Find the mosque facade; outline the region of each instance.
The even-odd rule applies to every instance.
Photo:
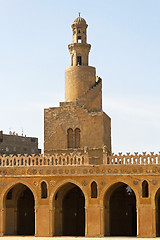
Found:
[[[44,155],[20,155],[0,156],[0,236],[9,235],[30,235],[50,237],[55,236],[84,236],[88,237],[121,236],[153,237],[160,236],[160,154],[149,153],[117,154],[112,154],[111,143],[111,119],[102,109],[102,79],[96,76],[96,68],[89,66],[89,60],[88,62],[91,45],[87,43],[87,22],[80,16],[74,20],[72,25],[73,37],[72,43],[68,46],[71,58],[71,64],[65,71],[65,102],[60,102],[59,107],[52,107],[44,110]]]

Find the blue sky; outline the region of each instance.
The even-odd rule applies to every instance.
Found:
[[[43,108],[58,106],[60,101],[64,101],[64,72],[66,67],[70,66],[70,55],[68,49],[68,45],[72,40],[71,24],[78,15],[81,11],[81,16],[85,18],[88,24],[88,41],[92,46],[90,54],[90,65],[96,67],[97,71],[97,75],[101,77],[103,82],[103,110],[112,118],[112,148],[113,152],[133,152],[154,151],[158,153],[160,149],[160,48],[160,0],[114,0],[84,1],[62,0],[58,1],[52,0],[0,0],[0,90],[0,128],[7,134],[9,130],[17,132],[21,135],[22,131],[28,136],[35,136],[39,138],[39,147],[43,149]]]

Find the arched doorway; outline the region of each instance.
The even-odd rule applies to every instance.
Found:
[[[127,185],[123,183],[117,183],[112,186],[106,194],[104,199],[105,217],[105,235],[112,236],[136,236],[137,234],[137,224],[136,203],[136,198],[134,193],[132,189]]]
[[[84,236],[85,234],[85,200],[84,195],[81,189],[76,185],[72,183],[68,183],[64,185],[57,191],[57,192],[54,198],[55,212],[55,224],[54,229],[55,227],[55,231],[54,235],[57,236]]]
[[[156,212],[155,210],[156,218],[156,236],[159,237],[160,237],[160,189],[158,189],[158,190],[155,197],[155,204]]]
[[[29,188],[26,185],[19,183],[9,190],[7,194],[6,193],[5,202],[6,214],[5,235],[34,235],[35,233],[35,218],[34,207],[35,203],[33,194]]]

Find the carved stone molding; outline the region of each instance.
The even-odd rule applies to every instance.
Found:
[[[101,181],[101,185],[104,186],[106,185],[106,182],[105,181]]]
[[[56,184],[56,181],[52,180],[51,179],[50,184],[53,188]]]
[[[1,182],[0,181],[0,186],[3,187],[7,184],[6,183],[5,181]]]
[[[138,185],[140,183],[136,180],[134,180],[133,183],[134,185]]]
[[[36,181],[33,182],[34,186],[38,187],[36,186],[38,186],[38,182]]]
[[[87,181],[83,180],[85,181],[82,181],[82,186],[87,186],[88,185]]]
[[[157,185],[157,180],[152,180],[152,184],[154,185]]]

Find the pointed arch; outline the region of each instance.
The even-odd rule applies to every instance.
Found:
[[[82,185],[81,183],[77,181],[70,178],[63,180],[56,184],[56,188],[54,188],[50,195],[50,201],[49,199],[50,204],[50,208],[55,207],[54,203],[54,199],[56,195],[56,194],[58,191],[60,189],[65,185],[69,183],[71,183],[79,187],[82,191],[84,195],[85,199],[85,204],[88,208],[88,203],[89,199],[88,198],[88,194],[86,190]]]
[[[107,190],[104,196],[104,222],[105,236],[136,236],[137,234],[137,223],[136,202],[136,196],[134,192],[130,186],[122,182],[118,182],[110,186]]]
[[[36,191],[31,184],[26,181],[21,179],[22,180],[17,180],[10,182],[12,183],[7,184],[5,188],[3,189],[2,194],[3,198],[0,198],[0,204],[4,209],[5,207],[6,201],[5,203],[6,197],[7,195],[10,189],[11,189],[18,184],[22,184],[29,188],[33,194],[35,201],[35,207],[37,207],[38,201],[38,197]]]
[[[30,188],[25,185],[21,183],[16,183],[13,187],[8,189],[8,190],[4,196],[5,214],[5,234],[8,235],[34,235],[35,233],[35,210],[34,212],[35,206],[35,200],[34,195]]]
[[[53,235],[56,236],[84,236],[85,234],[85,197],[83,192],[80,187],[70,182],[63,184],[56,192],[55,192],[53,200],[53,204],[55,207],[55,212],[54,219],[55,217],[54,226],[54,231]]]

